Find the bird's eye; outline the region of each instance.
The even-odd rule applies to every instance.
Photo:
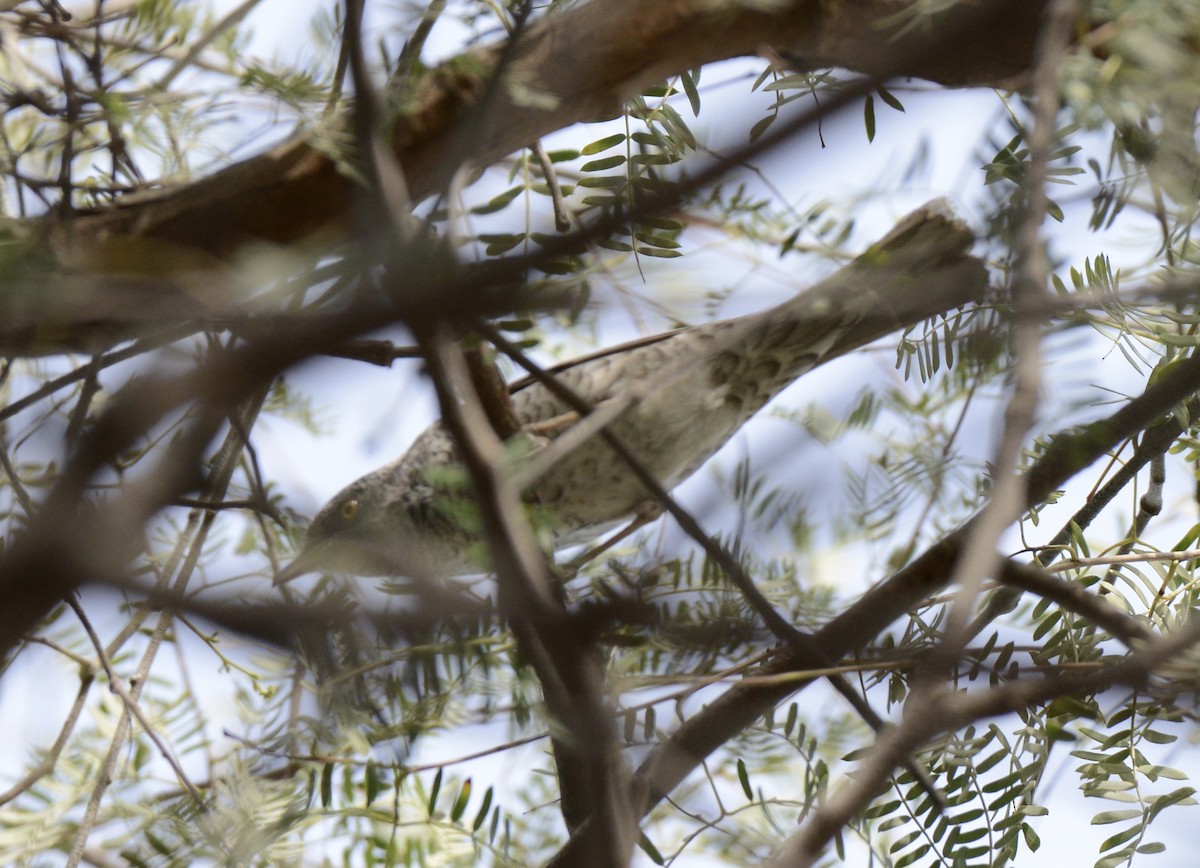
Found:
[[[340,512],[343,519],[347,520],[351,520],[355,519],[359,511],[360,502],[356,499],[350,499],[341,504]]]

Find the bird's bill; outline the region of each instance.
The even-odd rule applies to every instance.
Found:
[[[388,576],[427,577],[437,573],[429,564],[415,560],[413,556],[395,545],[366,541],[324,539],[316,542],[309,542],[295,558],[275,575],[273,585],[277,587],[309,573],[331,572],[360,576]]]
[[[277,572],[273,580],[273,586],[278,587],[304,575],[320,571],[324,566],[326,559],[322,545],[308,547],[301,551],[292,561]]]

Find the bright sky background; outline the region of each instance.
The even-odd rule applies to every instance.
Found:
[[[759,161],[765,175],[792,195],[799,209],[826,198],[843,203],[864,198],[857,238],[863,245],[886,231],[898,217],[931,198],[946,196],[977,225],[984,205],[980,166],[991,155],[979,150],[984,129],[994,129],[998,140],[1005,140],[1001,100],[991,91],[914,93],[895,87],[907,110],[901,115],[878,103],[875,143],[867,143],[860,113],[852,109],[824,123],[824,150],[811,133],[797,138],[794,147]],[[435,416],[433,397],[416,364],[400,362],[388,370],[331,358],[305,364],[288,376],[293,386],[310,395],[336,437],[316,437],[276,418],[257,426],[255,439],[267,478],[276,481],[296,510],[311,515],[341,486],[397,456]],[[687,290],[737,284],[744,310],[776,303],[790,291],[796,260],[752,262],[703,249],[712,239],[702,229],[685,234],[685,257],[660,269],[677,292],[681,311]],[[43,721],[59,721],[74,688],[67,678],[62,691],[50,691],[42,663],[50,657],[28,651],[0,685],[7,712],[0,728],[7,749],[0,758],[0,774],[16,775],[29,757],[26,747],[53,736]],[[1073,333],[1049,338],[1046,418],[1062,417],[1082,398],[1096,397],[1095,383],[1130,393],[1143,387],[1117,352],[1094,336]],[[1038,797],[1052,812],[1036,826],[1044,841],[1041,852],[1021,859],[1020,868],[1058,868],[1095,861],[1097,844],[1115,828],[1090,826],[1091,815],[1117,805],[1085,802],[1074,793],[1074,778],[1068,773],[1058,782],[1052,774]],[[704,83],[736,79],[709,96],[693,131],[702,142],[732,144],[743,136],[766,102],[747,98],[750,81],[741,77],[746,65],[728,64],[704,71]],[[266,0],[250,18],[256,29],[253,52],[287,61],[308,52],[310,11],[326,5],[315,0]],[[835,409],[851,398],[865,378],[895,377],[892,352],[847,358],[797,385],[783,400],[794,405],[817,397]],[[728,446],[719,462],[728,469],[747,452],[756,457],[794,451],[798,435],[793,427],[769,418],[768,410]],[[1169,852],[1144,863],[1165,868],[1192,863],[1194,809],[1173,808],[1154,822],[1151,839],[1167,842]],[[497,725],[422,743],[416,762],[469,753],[508,737]],[[830,482],[829,464],[846,458],[808,445],[787,460],[787,471],[818,492]],[[502,777],[505,764],[542,762],[536,746],[473,766],[478,791],[481,779]],[[1077,264],[1101,246],[1100,239],[1060,233],[1054,250]],[[705,469],[678,490],[684,503],[704,503],[711,488],[711,469]],[[976,413],[973,435],[982,455],[990,449],[1000,420]],[[629,319],[615,314],[602,317],[602,344],[629,337]],[[439,24],[430,47],[434,56],[451,54],[463,35]],[[557,134],[546,145],[579,144],[601,137],[605,130],[594,127]],[[834,581],[847,572],[849,554],[823,561],[814,580]],[[1168,762],[1195,769],[1194,734],[1177,743]],[[1066,503],[1045,520],[1043,529],[1055,528],[1078,504]],[[1195,519],[1189,492],[1173,493],[1188,525]],[[1138,251],[1139,229],[1127,231],[1130,264],[1149,256]],[[197,683],[197,691],[215,696],[225,690],[219,676]],[[923,147],[928,155],[910,181],[903,180],[914,154]],[[1068,770],[1078,764],[1062,751],[1057,762]],[[806,704],[829,692],[810,690],[801,696]],[[1123,245],[1105,238],[1103,247],[1116,255]],[[694,305],[690,315],[700,319],[703,309]],[[1113,521],[1114,539],[1124,533]]]

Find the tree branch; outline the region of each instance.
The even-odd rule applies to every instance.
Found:
[[[1009,86],[1021,79],[1028,67],[1044,0],[962,1],[917,26],[905,27],[905,12],[917,12],[918,0],[838,0],[819,4],[800,0],[779,7],[691,0],[592,0],[552,14],[517,35],[506,83],[481,117],[473,119],[469,155],[475,164],[486,165],[568,125],[617,116],[626,99],[674,74],[722,59],[757,55],[764,44],[785,48],[792,62],[804,70],[838,67],[873,75],[918,77],[952,86]],[[288,244],[320,232],[340,234],[348,230],[355,194],[352,182],[329,156],[303,136],[184,187],[126,197],[111,207],[82,212],[66,227],[30,220],[26,233],[42,236],[92,273],[111,270],[107,239],[133,235],[196,249],[225,259],[249,241]],[[473,50],[430,71],[417,83],[393,134],[392,146],[415,202],[443,188],[457,169],[461,120],[484,92],[507,47],[503,42]],[[957,38],[943,45],[942,35],[952,30]]]
[[[687,721],[643,762],[634,775],[635,794],[643,816],[689,775],[708,755],[782,701],[808,685],[803,684],[736,685]],[[1173,370],[1115,413],[1074,432],[1058,435],[1039,461],[1026,474],[1027,505],[1040,503],[1077,473],[1091,465],[1127,437],[1152,425],[1200,387],[1200,356],[1181,360]],[[973,522],[968,521],[869,592],[816,633],[815,639],[828,657],[836,660],[866,645],[889,624],[945,585]],[[803,671],[810,662],[788,653],[748,674],[767,675]],[[574,846],[570,844],[555,857],[559,864],[568,864]]]

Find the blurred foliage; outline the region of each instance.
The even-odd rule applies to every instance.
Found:
[[[56,610],[5,673],[36,667],[59,695],[30,712],[38,744],[0,794],[0,861],[5,864],[256,865],[532,865],[546,861],[566,839],[539,684],[518,654],[486,580],[443,583],[434,592],[394,579],[379,586],[390,611],[418,610],[431,592],[462,603],[463,614],[412,627],[352,624],[283,649],[100,590],[82,595],[125,692],[111,691],[96,645],[67,606]],[[688,186],[689,161],[713,153],[707,141],[729,87],[768,95],[740,138],[753,141],[794,108],[836,93],[854,78],[840,69],[798,72],[755,59],[754,75],[723,82],[716,68],[692,69],[628,99],[619,118],[475,170],[417,213],[468,269],[504,257],[527,256],[529,297],[570,300],[550,313],[539,303],[501,326],[551,356],[605,329],[590,300],[616,298],[637,326],[655,329],[725,312],[748,280],[718,285],[705,263],[702,297],[687,269],[713,246],[758,273],[844,262],[861,239],[854,202],[816,201],[803,190],[803,173],[771,179],[764,162],[698,191]],[[309,42],[276,59],[257,58],[247,19],[201,2],[140,1],[66,13],[57,3],[0,3],[0,206],[3,222],[92,208],[198,177],[303,129],[334,154],[346,144],[331,119],[342,104],[341,7],[321,8]],[[869,583],[904,565],[979,508],[991,487],[988,447],[972,439],[997,410],[1009,368],[1003,298],[991,308],[943,316],[901,334],[891,380],[843,386],[845,402],[809,401],[774,411],[809,462],[743,460],[717,470],[724,502],[711,523],[785,618],[805,630],[822,626]],[[1196,346],[1195,302],[1200,5],[1189,0],[1098,0],[1085,5],[1062,69],[1058,143],[1049,163],[1051,215],[1062,226],[1096,234],[1085,255],[1055,247],[1053,337],[1081,324],[1142,383]],[[943,812],[907,771],[898,771],[866,813],[842,831],[827,861],[964,866],[1017,864],[1057,830],[1045,821],[1045,787],[1065,769],[1083,796],[1104,800],[1096,866],[1127,864],[1164,851],[1152,824],[1166,809],[1195,802],[1172,745],[1193,736],[1195,661],[1179,660],[1144,691],[1067,697],[940,735],[914,757],[946,797]],[[602,637],[613,699],[631,764],[770,654],[774,640],[714,562],[653,527],[582,568],[564,591],[572,607],[633,600],[648,616],[607,625]],[[658,865],[706,858],[740,866],[766,858],[868,751],[876,736],[818,684],[733,738],[644,822],[641,852]],[[267,576],[294,551],[303,524],[258,462],[256,425],[282,419],[335,438],[337,429],[289,379],[281,379],[233,418],[207,460],[202,502],[179,502],[152,520],[132,574],[204,601],[267,600]],[[0,359],[0,519],[5,546],[18,536],[73,445],[123,383],[239,340],[218,324],[200,323],[187,334],[86,354]],[[1065,572],[1159,634],[1176,629],[1195,609],[1200,557],[1149,561],[1156,552],[1195,549],[1195,503],[1175,494],[1174,522],[1136,526],[1141,482],[1113,500],[1119,519],[1090,526],[1046,502],[1025,514],[1020,533],[1042,563],[1124,553],[1148,558]],[[1100,668],[1129,653],[1112,636],[1044,599],[1026,602],[971,642],[953,677],[964,690],[999,689],[1032,676]],[[423,54],[431,29],[445,21],[470,46],[513,28],[517,4],[433,0],[425,10],[380,6],[370,33],[371,62],[399,116],[429,70]],[[987,130],[943,129],[982,155],[971,188],[986,192],[997,284],[1008,278],[1029,175],[1029,104],[1022,94],[999,94],[1000,121]],[[844,664],[847,677],[877,706],[897,712],[940,634],[948,601],[932,599]],[[246,267],[265,303],[321,312],[371,288],[327,262],[314,266],[268,258]],[[99,502],[146,473],[189,419],[182,413],[114,461],[91,495]],[[1060,431],[1107,412],[1108,392],[1094,389],[1043,420],[1026,454],[1033,463]],[[879,119],[908,124],[909,94],[879,86],[862,103],[866,139],[886,147]],[[363,587],[326,577],[303,594],[285,587],[282,599],[356,609]],[[1172,479],[1194,489],[1200,436],[1191,421],[1169,456]],[[564,248],[560,228],[611,217],[612,232]],[[644,201],[669,189],[683,195],[670,213],[645,213]],[[1138,240],[1134,259],[1107,252],[1126,227]],[[3,279],[25,278],[21,257],[4,252]],[[1096,473],[1108,480],[1130,456],[1126,448]],[[142,717],[132,722],[121,695],[133,697]],[[1081,504],[1095,475],[1076,481]]]

